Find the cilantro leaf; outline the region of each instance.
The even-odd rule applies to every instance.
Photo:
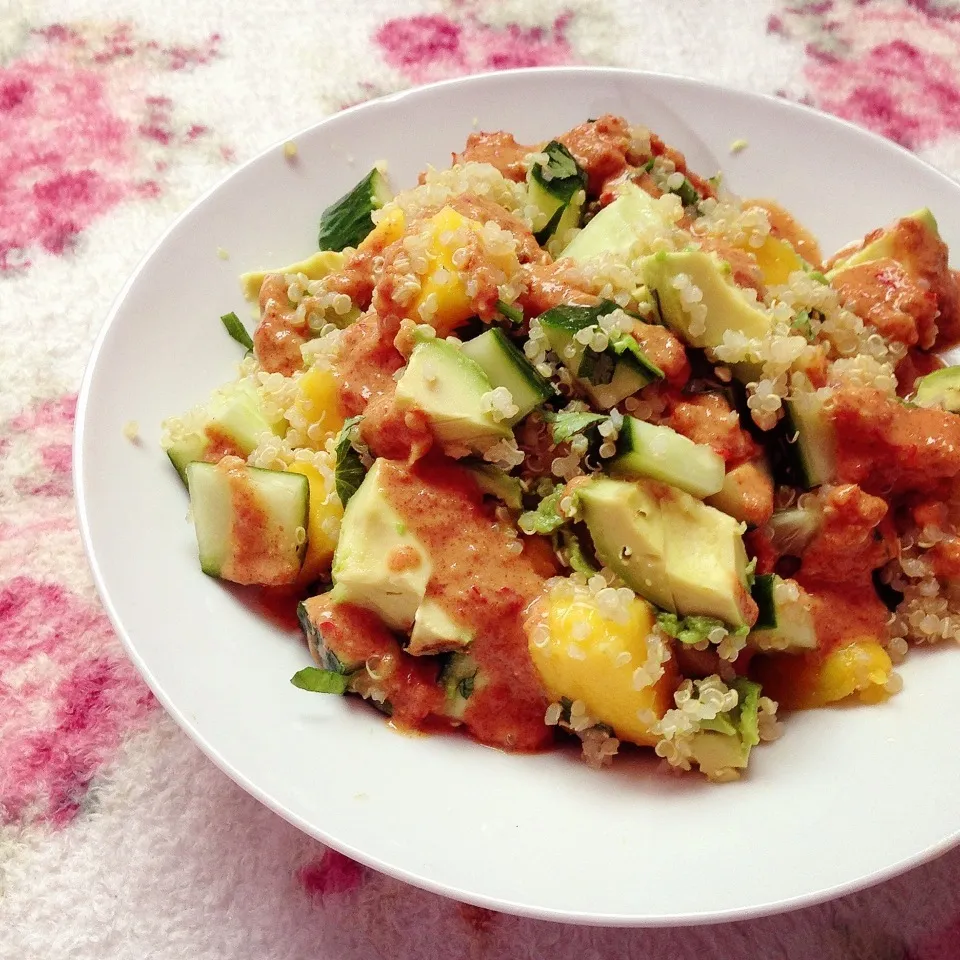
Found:
[[[578,190],[585,188],[587,181],[586,175],[574,157],[564,145],[557,141],[551,141],[542,150],[548,159],[546,164],[538,163],[531,168],[531,177],[553,196],[561,201],[561,206],[569,202]]]
[[[520,517],[518,522],[521,529],[524,533],[531,534],[535,533],[547,535],[552,533],[558,529],[566,522],[566,518],[560,513],[559,506],[564,489],[563,485],[557,485],[553,492],[541,499],[535,510],[523,512]]]
[[[290,682],[296,687],[306,691],[341,695],[346,692],[349,678],[337,672],[313,667],[306,667],[294,674]]]
[[[729,627],[722,621],[713,617],[695,615],[682,618],[672,613],[662,612],[657,615],[657,624],[662,632],[686,645],[694,645],[707,639],[711,631],[718,627],[727,631]]]
[[[685,207],[695,205],[700,201],[700,197],[690,180],[684,177],[683,183],[678,187],[669,191],[679,197],[682,203]]]
[[[338,436],[335,447],[335,485],[337,494],[344,508],[363,481],[366,471],[359,454],[353,447],[353,440],[357,426],[362,418],[358,416],[346,420]]]
[[[558,413],[544,412],[543,419],[551,424],[553,443],[558,444],[569,440],[574,436],[606,419],[604,415],[587,411],[582,412],[562,412]]]
[[[253,351],[254,345],[252,339],[235,312],[231,311],[220,318],[228,334],[237,342],[249,351]]]

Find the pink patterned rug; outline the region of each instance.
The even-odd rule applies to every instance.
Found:
[[[80,546],[71,492],[70,448],[76,393],[93,338],[122,282],[159,232],[196,196],[262,147],[348,104],[414,84],[458,74],[527,65],[601,63],[683,73],[810,103],[890,137],[955,176],[960,169],[960,0],[685,0],[386,0],[226,4],[205,0],[74,0],[52,4],[0,0],[0,681],[0,960],[152,958],[578,958],[797,958],[801,960],[941,960],[960,956],[960,851],[864,893],[778,918],[696,929],[637,931],[564,927],[467,908],[371,872],[299,833],[231,784],[166,717],[127,660],[97,600]]]

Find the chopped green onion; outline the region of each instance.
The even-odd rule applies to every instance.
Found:
[[[249,351],[253,351],[254,345],[252,339],[235,312],[231,312],[221,316],[221,320],[228,334],[237,342],[243,346]]]

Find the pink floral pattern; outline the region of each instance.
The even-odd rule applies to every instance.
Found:
[[[12,572],[28,557],[77,538],[72,516],[71,439],[77,397],[70,395],[41,402],[11,419],[0,435],[0,483],[10,483],[22,506],[20,523],[0,522],[0,572],[0,609],[0,823],[45,822],[58,827],[68,824],[87,803],[89,787],[99,770],[115,756],[124,736],[141,727],[153,713],[156,702],[121,649],[103,610],[56,582]]]
[[[312,899],[321,902],[329,895],[351,892],[359,888],[364,883],[365,869],[362,865],[332,849],[327,849],[324,853],[309,862],[298,870],[296,876],[305,893]]]
[[[477,4],[460,2],[455,16],[426,14],[388,20],[375,32],[375,39],[389,64],[397,69],[410,83],[423,83],[457,75],[502,69],[554,65],[576,62],[576,58],[567,39],[567,29],[572,15],[568,12],[560,14],[546,26],[523,27],[513,23],[495,27],[483,22],[477,14]]]
[[[775,33],[805,39],[809,57],[804,73],[809,86],[808,102],[875,131],[906,147],[917,150],[943,135],[960,133],[960,81],[955,68],[956,54],[960,46],[960,6],[916,0],[908,8],[874,0],[826,0],[787,8],[783,14],[772,17],[768,27]]]
[[[30,267],[34,249],[57,255],[70,251],[86,226],[125,199],[158,197],[171,151],[188,148],[209,132],[206,126],[177,120],[171,99],[145,94],[147,71],[179,71],[206,64],[218,55],[220,38],[215,33],[199,46],[165,45],[138,37],[130,24],[120,24],[105,33],[90,26],[56,24],[36,31],[22,56],[0,69],[0,273]]]

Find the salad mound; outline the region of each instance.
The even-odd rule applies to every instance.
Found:
[[[825,258],[812,234],[774,201],[738,198],[715,176],[703,178],[653,132],[607,114],[540,144],[520,144],[507,132],[473,133],[447,169],[426,168],[414,187],[395,193],[378,167],[321,213],[317,251],[296,263],[240,278],[258,314],[252,336],[235,312],[221,318],[229,334],[247,349],[237,376],[191,412],[164,422],[163,446],[188,488],[201,568],[207,575],[281,593],[296,607],[314,662],[291,678],[302,690],[362,697],[402,728],[458,727],[488,746],[530,752],[575,736],[590,764],[608,764],[625,743],[653,750],[669,765],[720,781],[739,777],[757,744],[781,735],[778,713],[847,701],[878,704],[901,689],[894,667],[912,644],[960,637],[960,368],[944,367],[936,352],[960,339],[957,280],[930,210],[916,211]]]

